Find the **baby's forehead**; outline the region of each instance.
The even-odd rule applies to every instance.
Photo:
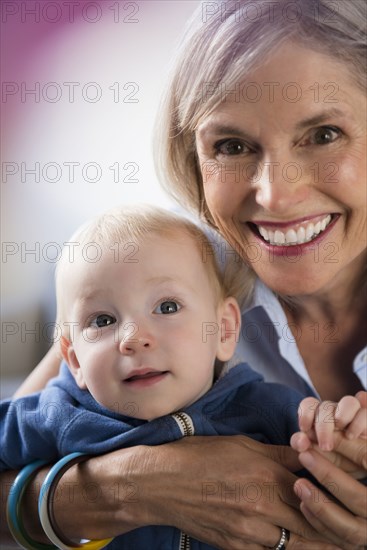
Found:
[[[99,293],[108,293],[108,288],[112,281],[128,283],[133,288],[143,281],[149,288],[172,285],[206,286],[213,280],[208,260],[203,253],[201,245],[193,236],[181,231],[174,234],[161,233],[132,240],[104,243],[94,248],[93,253],[80,253],[73,263],[66,266],[64,283],[67,288],[71,284],[75,295],[94,296],[97,288]]]
[[[126,230],[119,232],[119,226],[115,227],[113,232],[101,234],[86,231],[75,240],[78,246],[69,249],[65,247],[57,279],[62,279],[69,284],[72,280],[95,281],[108,269],[118,266],[131,268],[130,274],[138,273],[140,269],[146,269],[150,262],[154,263],[156,272],[160,271],[160,275],[166,275],[165,270],[168,264],[170,272],[175,273],[175,266],[177,262],[177,269],[182,268],[186,258],[193,272],[204,271],[210,283],[217,287],[218,283],[218,272],[213,247],[201,229],[189,223],[168,224],[161,227],[139,232],[135,226],[131,232]],[[162,260],[162,270],[160,264],[157,258]]]
[[[205,256],[204,252],[206,248],[211,247],[208,243],[205,237],[201,232],[191,231],[185,227],[175,227],[162,227],[162,231],[151,231],[142,235],[134,235],[128,236],[123,239],[119,239],[111,240],[102,247],[106,250],[117,250],[118,247],[122,250],[129,250],[130,253],[137,256],[140,250],[149,250],[159,249],[161,253],[164,252],[166,246],[169,245],[170,253],[181,255],[189,250],[198,252],[198,261]]]
[[[136,264],[137,269],[145,262],[150,262],[150,256],[168,254],[172,260],[190,253],[190,262],[201,263],[206,269],[208,257],[213,255],[212,247],[199,232],[196,236],[185,228],[164,228],[159,232],[152,232],[141,235],[124,235],[124,239],[118,235],[103,239],[82,239],[72,248],[65,247],[59,271],[74,272],[78,271],[79,276],[85,273],[89,275],[96,271],[99,266],[105,262],[112,262],[118,264]]]
[[[164,234],[152,235],[142,240],[119,242],[120,255],[117,260],[117,248],[108,246],[101,248],[102,255],[98,262],[89,262],[81,255],[70,269],[66,268],[57,283],[57,300],[66,317],[79,316],[96,307],[105,307],[106,302],[116,304],[129,303],[137,297],[143,301],[159,297],[164,294],[188,300],[192,297],[202,303],[207,300],[208,307],[218,303],[223,296],[221,280],[213,264],[214,255],[205,260],[201,250],[201,244],[191,235],[181,231],[168,235]],[[138,248],[125,248],[125,244],[133,242]]]

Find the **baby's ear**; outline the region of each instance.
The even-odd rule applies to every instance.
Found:
[[[83,374],[78,360],[76,356],[75,351],[72,344],[68,339],[61,335],[61,352],[64,359],[68,366],[70,371],[74,377],[76,382],[80,389],[87,389]]]
[[[233,355],[238,341],[241,323],[241,312],[236,299],[232,297],[227,297],[219,307],[219,314],[220,328],[218,340],[217,357],[220,361],[228,361]]]

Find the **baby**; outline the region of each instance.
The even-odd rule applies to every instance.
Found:
[[[96,455],[127,446],[160,444],[191,435],[244,434],[263,442],[288,445],[292,434],[298,431],[297,409],[303,396],[288,387],[263,382],[261,376],[233,357],[240,329],[241,312],[236,297],[241,300],[247,291],[242,287],[243,275],[238,263],[229,264],[223,273],[218,268],[211,245],[204,233],[188,220],[159,209],[141,206],[137,208],[121,208],[110,211],[82,227],[71,239],[72,246],[65,247],[56,272],[57,322],[56,333],[64,360],[59,374],[43,391],[15,400],[1,402],[0,469],[17,469],[37,459],[54,461],[74,451]],[[110,543],[108,548],[178,548],[184,535],[174,528],[165,526],[148,526],[127,533]],[[309,437],[314,418],[308,413],[300,423]],[[347,411],[344,428],[354,420]],[[358,422],[358,433],[364,430],[363,422]],[[196,543],[198,548],[209,548],[206,544]]]

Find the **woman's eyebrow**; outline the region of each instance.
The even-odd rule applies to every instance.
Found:
[[[217,134],[223,135],[222,134],[239,137],[246,139],[250,139],[252,137],[239,128],[231,125],[218,124],[214,121],[206,123],[204,123],[202,127],[197,130],[197,135],[201,136],[212,133]]]
[[[204,122],[202,126],[197,129],[197,134],[200,138],[208,134],[216,134],[240,137],[246,139],[252,139],[251,135],[245,132],[241,129],[235,126],[221,124],[214,121],[209,121],[206,123]],[[326,111],[317,114],[301,121],[296,124],[295,129],[300,130],[315,125],[321,124],[332,117],[345,118],[350,115],[337,108],[331,108]]]
[[[347,114],[343,111],[337,108],[331,108],[331,109],[313,116],[309,118],[303,120],[296,124],[296,130],[300,130],[305,128],[323,123],[329,119],[333,117],[346,118]]]

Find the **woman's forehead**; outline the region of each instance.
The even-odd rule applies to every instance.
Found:
[[[197,135],[201,136],[207,133],[223,133],[239,136],[240,130],[238,116],[251,118],[252,116],[271,114],[272,118],[285,117],[292,120],[296,129],[322,123],[331,118],[353,118],[353,114],[360,110],[365,103],[365,96],[353,79],[349,70],[346,66],[329,56],[289,42],[280,48],[261,67],[251,72],[234,85],[228,85],[224,80],[220,85],[220,89],[216,91],[220,96],[219,104],[206,116],[202,118],[197,130]],[[264,109],[270,109],[265,114]]]

